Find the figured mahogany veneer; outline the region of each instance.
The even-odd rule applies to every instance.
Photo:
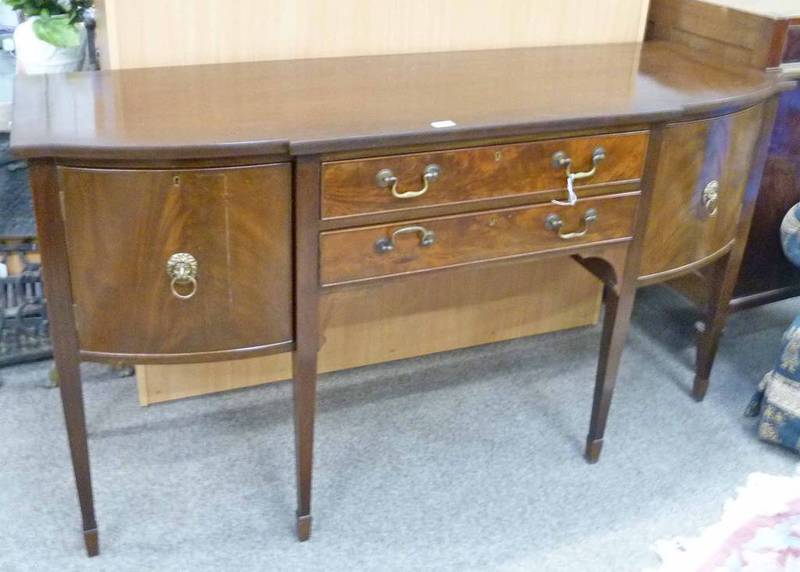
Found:
[[[73,294],[78,315],[78,329],[82,351],[96,358],[124,359],[143,364],[156,356],[161,361],[201,361],[221,352],[240,349],[247,353],[275,345],[289,346],[292,340],[291,249],[291,166],[282,164],[270,166],[195,170],[127,170],[59,168]],[[197,292],[191,299],[180,299],[172,294],[165,264],[174,253],[190,253],[198,261]]]
[[[572,171],[589,171],[593,166],[592,158],[595,150],[602,147],[606,157],[599,163],[596,175],[590,178],[576,181],[575,188],[578,196],[588,196],[602,192],[595,187],[610,183],[626,183],[637,185],[641,177],[648,136],[645,131],[601,136],[549,140],[536,142],[360,159],[324,163],[322,173],[322,218],[326,219],[455,203],[463,204],[482,199],[527,195],[529,202],[540,202],[554,198],[565,199],[566,181],[563,168],[554,167],[553,155],[564,152],[572,161]],[[438,178],[430,183],[427,193],[413,198],[396,198],[389,188],[376,185],[376,175],[386,168],[398,178],[397,193],[420,191],[423,186],[423,175],[428,165],[436,165],[441,170]],[[613,192],[614,188],[608,188],[605,192]]]
[[[415,219],[396,224],[322,233],[320,238],[321,254],[320,270],[322,286],[479,262],[535,254],[551,253],[590,244],[624,240],[632,235],[639,192],[582,200],[574,208],[549,204],[488,211],[475,214],[425,219]],[[585,236],[568,240],[560,238],[556,231],[545,228],[546,218],[551,215],[559,216],[564,222],[564,232],[581,231],[585,224],[582,218],[591,208],[597,212],[597,221],[589,224]],[[433,243],[427,246],[422,244],[421,231],[398,235],[393,251],[381,252],[378,246],[397,230],[417,226],[433,233]]]
[[[291,347],[296,450],[298,538],[305,541],[311,533],[311,492],[318,355],[322,342],[320,296],[355,281],[414,280],[413,274],[463,265],[502,267],[502,259],[570,257],[603,283],[605,309],[585,457],[591,463],[599,458],[639,277],[655,282],[709,263],[712,273],[708,327],[701,340],[693,395],[704,396],[753,210],[774,117],[776,94],[784,87],[777,76],[708,61],[672,44],[657,43],[278,62],[18,78],[12,143],[18,155],[29,157],[58,369],[83,520],[84,539],[90,555],[98,550],[78,359],[127,358],[165,363],[190,359],[228,359]],[[199,263],[196,297],[183,301],[170,293],[165,263],[174,252],[191,252]],[[554,168],[552,155],[561,150],[572,159],[572,171],[587,171],[598,146],[606,151],[594,174],[578,181],[580,199],[571,207],[547,202],[566,198],[566,170]],[[431,162],[442,170],[424,195],[402,200],[374,184],[377,171],[390,168],[398,178],[398,192],[414,191]],[[716,213],[699,202],[711,178],[719,181]],[[405,296],[425,296],[426,292],[408,287]]]
[[[695,262],[707,261],[729,249],[737,233],[737,225],[754,150],[757,143],[763,118],[763,106],[756,106],[745,111],[709,120],[672,124],[665,129],[665,144],[659,160],[658,176],[653,191],[653,214],[648,221],[640,277],[641,281],[662,280],[667,276],[690,270]],[[712,181],[718,181],[718,197],[715,214],[703,206],[703,192]]]

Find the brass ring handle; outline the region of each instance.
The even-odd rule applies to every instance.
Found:
[[[594,209],[588,209],[582,217],[583,223],[583,230],[567,233],[562,232],[564,223],[563,219],[559,215],[553,214],[548,215],[545,220],[545,229],[556,232],[561,239],[568,240],[579,238],[586,236],[590,230],[590,226],[598,220],[598,212]]]
[[[375,244],[376,251],[381,254],[393,251],[396,245],[396,239],[399,235],[413,233],[419,234],[420,240],[420,246],[424,247],[428,247],[434,244],[435,240],[435,233],[431,230],[419,225],[412,225],[397,229],[388,237],[380,239]]]
[[[170,288],[172,293],[175,297],[183,300],[187,300],[191,298],[196,294],[197,288],[197,283],[196,278],[189,276],[183,279],[176,277],[171,279]],[[191,284],[191,290],[185,294],[181,294],[176,287],[179,284]]]
[[[391,169],[383,169],[378,172],[375,180],[377,185],[382,188],[391,188],[391,192],[394,197],[401,199],[406,199],[418,197],[424,195],[430,189],[430,184],[438,179],[441,174],[441,168],[435,164],[429,164],[425,169],[422,176],[423,182],[423,186],[419,191],[398,192],[398,186],[399,182],[398,178]]]
[[[171,278],[170,287],[171,292],[176,298],[184,300],[190,299],[196,294],[198,286],[197,279],[198,263],[194,256],[188,253],[174,253],[168,260],[166,266],[167,275]],[[188,284],[192,287],[188,293],[184,294],[178,291],[177,286]]]
[[[578,197],[574,190],[574,181],[589,178],[593,176],[597,173],[599,163],[606,159],[607,154],[603,147],[598,147],[594,149],[592,156],[592,170],[581,172],[572,172],[572,160],[564,151],[560,151],[554,154],[552,158],[552,163],[555,169],[564,169],[567,181],[567,185],[568,197],[567,201],[552,200],[551,203],[561,206],[573,206],[578,202]]]
[[[720,184],[718,180],[713,180],[707,184],[702,193],[702,203],[708,217],[714,217],[718,213],[719,191]]]

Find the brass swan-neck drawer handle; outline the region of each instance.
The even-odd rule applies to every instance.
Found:
[[[408,199],[421,196],[428,192],[431,183],[437,180],[441,174],[441,168],[435,164],[429,164],[424,170],[422,178],[423,182],[423,186],[419,191],[398,192],[398,186],[399,182],[398,178],[391,169],[383,169],[378,172],[375,180],[377,185],[382,188],[390,188],[393,196],[400,199]]]
[[[719,193],[720,185],[718,180],[713,180],[707,184],[702,193],[702,203],[708,217],[712,217],[716,216],[718,212]]]
[[[428,247],[434,244],[435,240],[435,233],[431,230],[419,225],[412,225],[410,226],[402,227],[396,230],[388,237],[380,239],[375,244],[376,251],[381,254],[393,251],[396,245],[396,239],[399,235],[413,233],[419,234],[420,240],[420,246],[424,247]]]
[[[553,214],[548,215],[545,220],[545,229],[556,232],[561,239],[568,240],[579,238],[586,236],[590,230],[590,226],[598,220],[598,212],[594,209],[588,209],[583,216],[583,229],[579,231],[567,233],[563,232],[564,221],[559,215]]]
[[[175,253],[168,259],[166,267],[167,274],[171,278],[170,289],[173,295],[177,298],[183,300],[187,300],[191,298],[196,294],[198,285],[197,280],[198,263],[194,256],[188,253]],[[184,292],[180,287],[189,287]]]
[[[592,156],[592,170],[581,172],[572,172],[572,160],[566,152],[560,151],[554,154],[552,158],[553,167],[557,169],[564,169],[567,181],[568,201],[551,200],[552,203],[562,206],[573,206],[577,203],[578,199],[574,189],[574,181],[593,177],[597,172],[599,163],[606,159],[607,154],[603,147],[598,147],[594,149]]]

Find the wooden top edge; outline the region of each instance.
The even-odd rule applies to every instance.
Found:
[[[674,45],[662,42],[354,57],[159,68],[18,77],[16,85],[11,147],[18,157],[92,160],[203,159],[250,155],[296,155],[529,134],[592,127],[612,127],[682,119],[691,115],[721,113],[757,103],[782,89],[779,74],[721,65]],[[440,128],[431,126],[435,121],[453,121],[455,126]]]

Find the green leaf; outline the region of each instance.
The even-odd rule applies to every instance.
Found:
[[[36,35],[40,40],[62,48],[71,48],[79,46],[81,42],[81,36],[79,30],[75,25],[70,23],[68,18],[64,16],[41,16],[33,23],[33,28]]]

